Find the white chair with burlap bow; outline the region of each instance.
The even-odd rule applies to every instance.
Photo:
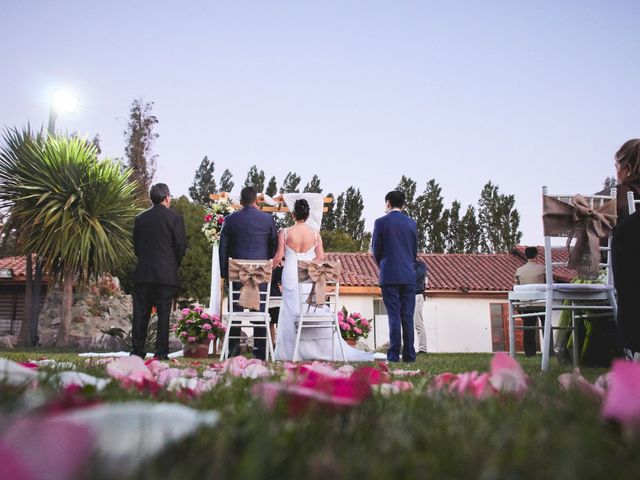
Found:
[[[331,360],[336,361],[335,350],[335,345],[338,344],[343,362],[346,360],[337,314],[339,299],[339,276],[341,267],[340,262],[329,261],[317,262],[298,260],[298,272],[300,307],[296,322],[296,337],[293,355],[293,361],[298,361],[300,341],[326,339],[331,341]]]
[[[612,188],[609,196],[605,195],[582,196],[547,195],[547,187],[543,187],[543,220],[545,240],[545,268],[546,284],[516,285],[509,295],[509,331],[510,355],[515,358],[515,330],[535,329],[543,331],[542,370],[547,371],[549,367],[553,330],[571,330],[573,334],[573,356],[576,367],[579,359],[578,322],[582,317],[591,320],[599,318],[616,318],[617,309],[611,265],[611,233],[616,221],[616,189]],[[578,278],[599,283],[554,283],[554,268],[567,268],[577,271]],[[552,326],[554,311],[570,310],[571,322],[569,326]],[[544,328],[539,325],[531,326],[515,325],[515,318],[545,317]],[[552,251],[561,249],[568,250],[569,262],[557,262],[553,260]],[[554,238],[562,238],[565,245],[551,245]],[[519,308],[528,313],[518,313]],[[541,309],[533,313],[537,306]],[[600,245],[605,242],[606,248]],[[590,312],[585,316],[582,312]]]
[[[270,332],[270,317],[267,309],[270,299],[270,287],[272,268],[272,260],[242,260],[229,258],[228,277],[228,312],[222,315],[227,327],[219,360],[225,360],[229,354],[229,338],[240,339],[241,335],[232,336],[230,330],[234,327],[254,329],[253,339],[265,339],[266,343],[265,354],[266,360],[273,359],[274,352]],[[264,326],[266,332],[264,336],[255,336],[255,328]],[[260,289],[261,285],[266,285],[266,288]]]

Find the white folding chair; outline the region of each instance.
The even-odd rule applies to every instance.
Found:
[[[578,320],[585,318],[591,319],[616,317],[617,309],[611,265],[611,235],[609,235],[607,247],[600,247],[600,252],[605,252],[606,261],[600,263],[600,267],[605,273],[598,278],[604,278],[604,283],[554,283],[553,267],[567,267],[567,262],[553,262],[552,250],[566,250],[566,236],[545,236],[545,266],[546,284],[516,285],[513,291],[509,293],[509,329],[510,355],[515,358],[515,329],[525,330],[530,329],[543,330],[542,363],[542,370],[547,371],[549,367],[549,360],[551,349],[552,330],[560,330],[564,329],[573,331],[573,354],[574,366],[578,364],[579,353],[578,330]],[[616,200],[616,188],[612,188],[609,196],[603,195],[584,196],[592,208],[598,208],[606,202]],[[567,327],[553,326],[553,311],[571,310],[571,325]],[[527,317],[545,317],[544,328],[539,325],[531,326],[515,326],[515,318],[525,318]],[[552,197],[571,204],[573,195],[553,195]],[[563,245],[552,245],[552,238],[563,238]],[[518,307],[523,307],[527,313],[517,313]],[[589,315],[585,316],[578,313],[589,310]],[[543,195],[548,195],[546,186],[543,186]],[[540,311],[530,312],[538,306]]]
[[[636,205],[640,205],[640,199],[635,199],[634,193],[633,191],[629,191],[628,193],[627,191],[627,200],[628,204],[629,214],[634,214],[637,209]]]
[[[312,292],[313,281],[309,279],[299,282],[299,294],[300,312],[296,317],[296,337],[293,356],[293,361],[297,361],[300,343],[301,341],[310,340],[326,339],[331,340],[332,348],[331,360],[335,362],[335,345],[338,343],[343,362],[347,360],[341,339],[341,334],[337,316],[339,300],[339,280],[326,280],[326,299],[315,298],[317,305],[313,305],[310,296]],[[298,265],[310,263],[299,261]],[[304,336],[303,329],[307,332]],[[341,264],[336,262],[338,266]]]
[[[241,334],[233,336],[231,334],[232,327],[246,328],[250,328],[254,330],[253,339],[265,339],[266,343],[265,355],[267,361],[274,358],[274,353],[270,330],[270,318],[268,310],[268,306],[270,301],[270,282],[265,282],[266,286],[266,290],[260,289],[260,306],[259,311],[250,310],[240,306],[239,301],[241,285],[238,281],[232,281],[229,277],[228,282],[228,312],[222,315],[223,320],[226,324],[227,329],[225,333],[222,350],[220,356],[221,361],[229,357],[229,338],[238,339],[242,338]],[[239,260],[230,258],[229,263],[234,260],[240,264],[249,266],[254,268],[262,266],[271,266],[271,260]],[[266,332],[264,336],[255,336],[255,328],[264,326]]]

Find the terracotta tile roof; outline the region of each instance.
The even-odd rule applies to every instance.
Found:
[[[429,272],[429,279],[428,290],[451,291],[487,291],[504,292],[512,289],[516,269],[526,263],[524,255],[524,246],[518,246],[512,253],[504,254],[420,254],[419,257],[426,262]],[[328,252],[326,257],[330,260],[338,260],[342,263],[341,284],[350,287],[374,287],[378,285],[379,271],[371,253],[350,253]],[[554,276],[556,281],[567,282],[575,277],[575,272],[567,269],[556,269]],[[554,250],[554,261],[567,261],[567,252]],[[537,261],[544,264],[544,249],[540,246]]]
[[[0,268],[11,268],[13,271],[13,281],[25,281],[26,277],[26,258],[23,256],[17,256],[15,257],[10,257],[0,258]]]

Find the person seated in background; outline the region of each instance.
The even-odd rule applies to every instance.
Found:
[[[624,143],[615,154],[615,160],[616,174],[618,183],[617,187],[617,198],[616,203],[619,222],[629,215],[629,208],[627,198],[627,193],[633,190],[635,199],[640,199],[640,139],[631,139]]]
[[[268,311],[270,316],[270,327],[271,339],[275,347],[276,337],[276,333],[275,328],[278,323],[278,319],[280,311],[282,294],[281,290],[282,274],[283,268],[281,265],[273,268],[272,273],[270,293],[270,299]]]
[[[525,256],[527,263],[517,269],[514,276],[516,285],[538,284],[542,284],[546,282],[544,265],[535,262],[538,252],[537,247],[527,247],[525,250]],[[535,355],[537,349],[536,344],[537,330],[532,328],[523,330],[523,345],[525,356],[530,357]],[[536,327],[538,319],[544,327],[544,315],[521,318],[525,327]],[[520,306],[519,314],[540,312],[540,307],[533,307]]]
[[[612,264],[614,279],[614,284],[617,294],[618,307],[616,324],[618,345],[625,350],[626,356],[630,358],[640,359],[640,210],[635,213],[626,216],[615,228],[612,240]]]

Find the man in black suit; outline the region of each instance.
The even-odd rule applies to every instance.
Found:
[[[150,195],[153,206],[140,214],[135,218],[133,237],[135,254],[138,260],[134,272],[133,279],[135,286],[133,296],[133,324],[132,328],[133,350],[131,354],[144,358],[146,354],[145,347],[148,325],[153,305],[157,308],[158,322],[155,357],[159,359],[166,359],[169,352],[169,320],[172,301],[177,290],[178,282],[178,268],[186,249],[186,234],[182,215],[170,209],[171,197],[168,186],[162,183],[151,186]]]
[[[257,193],[253,187],[245,187],[241,192],[241,201],[242,209],[226,217],[220,236],[219,253],[222,278],[228,278],[228,258],[252,260],[271,260],[275,254],[277,246],[277,229],[272,215],[261,211],[257,207]],[[264,359],[266,342],[264,338],[255,340],[254,354],[256,358]],[[229,351],[231,356],[239,354],[238,339],[229,338]],[[264,328],[256,327],[253,334],[257,337],[266,337],[266,332]],[[240,336],[240,327],[233,327],[230,332],[230,336]]]

